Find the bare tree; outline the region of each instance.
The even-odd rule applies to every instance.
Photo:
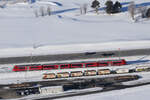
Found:
[[[51,13],[51,9],[49,5],[47,8],[47,13],[50,17]]]
[[[80,6],[80,13],[82,16],[83,13],[82,6]]]
[[[132,0],[132,3],[131,1],[128,7],[128,10],[130,15],[133,21],[134,19],[135,21],[135,16],[134,18],[135,12],[135,7],[136,9],[135,4]]]
[[[43,18],[45,15],[44,11],[44,7],[42,5],[40,8],[40,13]]]
[[[88,5],[87,4],[83,4],[83,11],[85,15],[87,12],[87,7]]]
[[[87,13],[87,9],[88,5],[86,4],[82,4],[84,5],[80,5],[80,14],[86,14]]]
[[[35,10],[34,11],[35,17],[38,17],[38,13],[37,9]]]

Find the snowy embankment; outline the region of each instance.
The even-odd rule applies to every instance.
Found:
[[[119,0],[122,4],[123,8],[122,9],[122,13],[111,15],[106,14],[104,10],[105,4],[104,6],[105,0],[100,1],[101,7],[99,11],[99,15],[95,14],[93,10],[90,6],[92,1],[90,0],[59,0],[43,0],[32,3],[34,4],[22,3],[6,4],[4,8],[0,8],[0,14],[1,12],[0,19],[1,24],[0,27],[0,42],[1,40],[0,47],[0,57],[23,56],[29,56],[32,52],[36,55],[54,54],[71,53],[91,51],[104,51],[117,50],[118,48],[122,49],[129,49],[150,48],[149,36],[150,38],[149,29],[150,20],[140,20],[136,23],[132,22],[127,11],[127,7],[129,4],[130,0],[125,1]],[[40,16],[40,10],[42,6],[46,10],[49,5],[52,11],[52,15],[43,17]],[[88,13],[84,15],[80,15],[80,6],[84,4],[85,2],[88,6]],[[149,7],[149,0],[144,0],[140,1],[138,0],[134,0],[137,6],[140,5]],[[39,15],[39,17],[35,17],[35,10]],[[37,48],[33,48],[36,44]]]
[[[37,45],[37,47],[29,48],[14,48],[0,49],[0,55],[1,59],[3,57],[8,57],[25,56],[31,56],[31,54],[35,56],[38,55],[47,55],[60,54],[77,53],[91,52],[106,51],[121,50],[139,49],[146,49],[150,47],[150,41],[136,41],[132,42],[131,41],[127,42],[119,42],[103,43],[87,44],[78,44],[62,45],[45,46],[43,45]]]

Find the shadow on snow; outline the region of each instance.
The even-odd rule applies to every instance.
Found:
[[[59,6],[63,6],[61,3],[57,2],[52,2]]]
[[[70,11],[73,11],[78,9],[80,8],[70,8],[72,9],[68,9],[56,11],[52,12],[53,15],[62,13]]]
[[[137,60],[135,61],[128,61],[127,64],[132,64],[145,63],[150,61],[150,60]]]

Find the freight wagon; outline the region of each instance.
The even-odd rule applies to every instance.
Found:
[[[99,70],[98,71],[98,75],[103,75],[110,74],[112,72],[108,69],[101,69]]]

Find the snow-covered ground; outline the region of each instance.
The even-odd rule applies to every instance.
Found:
[[[0,57],[17,56],[29,56],[31,52],[33,52],[38,55],[47,54],[69,53],[89,51],[116,50],[119,48],[126,49],[149,48],[150,44],[149,37],[150,37],[149,30],[150,19],[144,19],[140,20],[136,23],[132,21],[128,14],[127,7],[132,0],[127,0],[125,1],[119,0],[122,4],[123,8],[122,9],[122,13],[111,15],[106,14],[104,10],[106,0],[101,0],[100,3],[101,8],[98,15],[94,13],[92,8],[90,7],[92,0],[41,0],[32,4],[24,3],[23,2],[15,3],[10,2],[6,3],[4,8],[0,8],[0,23],[1,21],[0,28]],[[49,5],[52,11],[52,16],[38,17],[36,19],[34,12],[37,11],[39,15],[40,7],[44,7],[46,10]],[[80,8],[84,3],[88,4],[88,11],[86,15],[80,15]],[[144,0],[140,1],[138,0],[134,0],[137,6],[141,5],[144,6],[150,6],[149,0]],[[33,50],[32,46],[37,46],[37,48]]]
[[[55,99],[56,100],[86,100],[84,99],[89,100],[149,100],[150,96],[149,94],[150,90],[150,85],[147,85],[138,87],[124,89],[122,90],[118,90],[107,92],[94,94],[82,96],[68,97],[69,98]]]
[[[104,10],[106,0],[99,0],[101,8],[98,15],[94,13],[93,9],[90,7],[93,0],[39,0],[32,4],[24,3],[19,1],[17,4],[16,0],[7,2],[0,1],[0,8],[2,4],[5,7],[0,9],[0,58],[4,57],[17,56],[30,56],[31,54],[36,55],[56,54],[69,53],[83,52],[92,51],[103,51],[118,50],[118,48],[122,49],[129,49],[150,48],[150,29],[149,27],[150,23],[150,19],[141,19],[136,22],[133,22],[128,14],[127,7],[132,0],[119,0],[123,7],[122,12],[118,14],[110,15],[106,14]],[[96,94],[86,96],[82,96],[60,99],[63,100],[81,100],[85,99],[90,100],[136,100],[149,100],[150,85],[139,87],[134,88]],[[32,73],[33,72],[23,73],[0,73],[0,82],[2,83],[26,81],[27,80],[23,78],[31,76],[29,80],[36,79],[41,80],[43,71]],[[52,16],[35,17],[35,11],[39,14],[41,7],[47,8],[50,7],[52,11]],[[134,0],[137,6],[145,6],[150,7],[150,0]],[[149,62],[150,57],[146,56],[141,57],[135,57],[129,60],[130,64],[135,61],[141,63],[139,59],[146,58],[143,61]],[[84,15],[80,15],[80,8],[84,3],[88,4],[88,12]],[[13,65],[1,65],[1,72],[7,71],[11,71]],[[144,73],[137,73],[144,76],[140,81],[149,81],[150,72]],[[127,85],[137,83],[137,80],[132,82],[123,83]],[[12,80],[6,80],[11,78]],[[117,1],[113,0],[111,1]]]

